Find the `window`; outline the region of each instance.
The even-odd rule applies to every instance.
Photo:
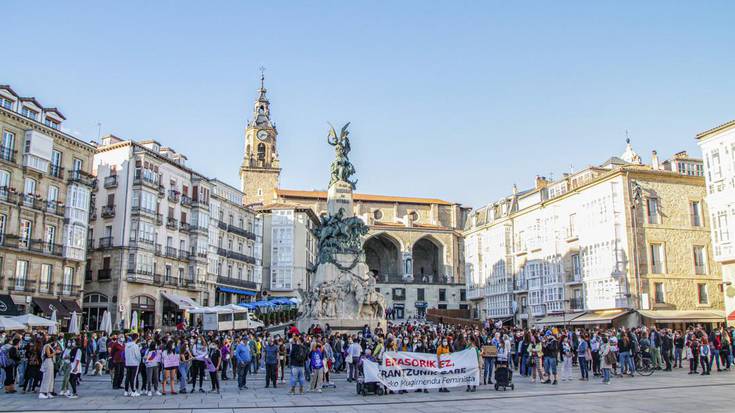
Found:
[[[424,288],[418,288],[417,291],[417,301],[425,301],[425,292]]]
[[[19,246],[27,248],[30,244],[31,239],[32,235],[32,222],[29,220],[21,219],[20,232],[20,244]]]
[[[405,289],[403,288],[393,288],[392,291],[392,299],[395,301],[401,301],[405,300]]]
[[[34,120],[37,120],[38,116],[38,112],[35,111],[29,108],[24,106],[21,111],[21,115]]]
[[[706,261],[706,257],[705,250],[704,246],[693,246],[693,254],[695,269],[695,274],[702,275],[707,274]]]
[[[698,201],[693,201],[690,203],[691,215],[691,225],[695,227],[700,227],[702,226],[701,203]]]
[[[466,289],[460,289],[460,301],[466,301]]]
[[[442,289],[444,288],[440,289],[439,290],[439,301],[446,301],[446,289]]]
[[[4,97],[0,97],[0,106],[1,106],[6,109],[12,110],[13,102],[13,101]]]
[[[18,260],[16,263],[16,270],[15,289],[21,291],[25,290],[27,278],[28,266],[28,261]]]
[[[663,283],[657,282],[655,284],[654,282],[655,296],[655,303],[660,304],[666,303],[665,302],[664,287]]]
[[[651,273],[658,274],[663,274],[665,271],[664,259],[665,261],[664,245],[659,243],[650,245],[650,269]]]
[[[659,224],[659,203],[657,198],[647,198],[647,222],[650,224]]]
[[[706,305],[709,304],[708,299],[708,293],[707,284],[701,283],[697,284],[698,292],[698,303],[702,305]]]
[[[574,254],[571,256],[572,266],[572,274],[574,278],[575,281],[579,281],[579,279],[581,276],[581,270],[580,259],[579,254]]]
[[[42,264],[41,267],[40,288],[40,292],[45,293],[51,293],[52,281],[52,266],[49,264]]]

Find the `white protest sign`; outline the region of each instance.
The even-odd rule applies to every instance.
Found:
[[[385,352],[382,365],[365,359],[363,365],[366,382],[379,382],[392,391],[427,389],[473,385],[479,385],[479,367],[477,351],[473,349],[467,349],[459,352],[445,354],[439,357],[434,354],[407,352]]]

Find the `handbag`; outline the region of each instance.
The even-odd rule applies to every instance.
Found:
[[[212,362],[210,358],[205,358],[204,360],[208,372],[212,373],[216,372],[216,368]]]

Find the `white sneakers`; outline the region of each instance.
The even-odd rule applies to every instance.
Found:
[[[126,391],[124,391],[124,397],[127,397],[131,395]]]
[[[162,396],[162,393],[160,391],[156,391],[155,395],[156,394],[158,396]]]
[[[43,393],[39,393],[39,399],[48,399],[49,397],[49,396]]]
[[[147,394],[147,396],[152,396],[152,392],[150,391],[148,391]]]
[[[78,396],[74,394],[67,394],[67,398],[71,399],[75,399],[79,397]]]

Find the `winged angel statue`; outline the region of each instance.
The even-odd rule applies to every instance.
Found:
[[[348,137],[349,133],[348,128],[350,124],[349,122],[342,127],[339,137],[331,123],[327,139],[328,143],[335,147],[335,152],[336,156],[331,165],[331,177],[329,185],[331,187],[335,182],[344,181],[350,184],[353,190],[356,189],[357,180],[351,181],[350,177],[355,174],[355,169],[349,160],[348,156],[351,149],[350,142]]]

